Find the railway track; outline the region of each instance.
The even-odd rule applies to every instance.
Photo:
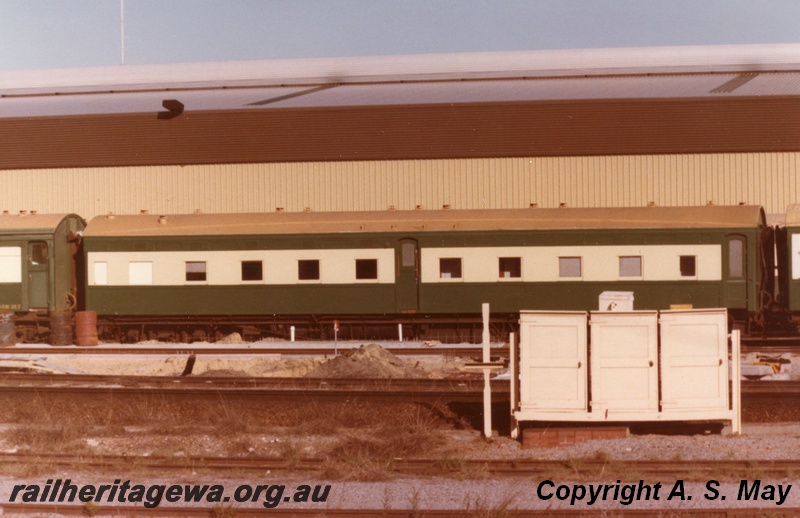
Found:
[[[299,356],[327,356],[335,354],[335,347],[307,345],[293,347],[217,346],[213,344],[170,346],[157,347],[151,346],[144,347],[135,345],[126,345],[91,347],[69,346],[27,346],[7,347],[0,349],[1,355],[40,355],[55,356],[64,354],[153,355],[239,355],[272,354]],[[755,352],[767,354],[800,353],[800,337],[787,337],[759,338],[751,337],[742,339],[742,354]],[[426,347],[393,347],[389,349],[393,354],[401,356],[432,356],[439,355],[449,357],[479,357],[482,353],[481,346],[467,347],[463,346],[457,347],[445,345]],[[492,356],[508,358],[509,348],[493,346],[491,350]],[[340,352],[354,347],[344,344],[336,348]]]
[[[492,480],[518,478],[522,491],[534,491],[534,481],[575,479],[611,483],[621,478],[640,479],[651,485],[656,481],[667,487],[676,480],[695,481],[751,479],[755,476],[783,480],[796,476],[796,461],[727,460],[719,461],[693,460],[689,468],[686,461],[615,461],[588,459],[575,459],[562,461],[461,459],[447,461],[439,459],[394,459],[381,464],[383,470],[402,478],[419,477],[423,480],[462,479],[467,474],[487,476]],[[292,503],[266,510],[255,502],[240,504],[191,504],[187,507],[165,503],[156,509],[102,502],[89,506],[78,503],[0,503],[3,514],[21,514],[50,513],[65,516],[141,516],[155,512],[159,516],[234,516],[238,517],[283,516],[429,516],[433,517],[464,516],[584,516],[597,510],[582,505],[572,509],[552,509],[549,504],[540,509],[516,509],[513,501],[490,506],[456,509],[393,508],[385,501],[383,507],[350,509],[318,503],[308,503],[296,508]],[[92,470],[112,470],[116,478],[127,480],[131,471],[135,477],[147,478],[149,469],[160,476],[177,479],[188,474],[201,477],[207,472],[216,478],[229,476],[263,483],[292,474],[301,475],[306,484],[324,474],[329,461],[321,458],[292,459],[268,457],[135,457],[115,455],[82,456],[65,454],[5,454],[0,454],[0,463],[5,466],[24,465],[63,470],[78,466]],[[695,509],[682,505],[677,509],[668,510],[670,516],[763,516],[754,508],[727,508]],[[652,516],[654,509],[618,509],[608,510],[615,516]],[[769,516],[796,516],[797,509],[771,509]],[[329,481],[334,491],[340,491],[342,482]],[[356,494],[345,490],[354,500]],[[363,486],[359,491],[370,491]],[[265,471],[270,475],[263,479]]]
[[[34,397],[102,397],[114,399],[148,396],[178,398],[249,399],[280,398],[283,402],[295,399],[299,401],[317,400],[342,401],[357,399],[364,401],[418,402],[459,402],[470,403],[482,401],[483,381],[475,379],[450,380],[446,379],[422,380],[396,379],[362,379],[270,378],[192,377],[70,375],[7,374],[0,375],[0,395],[7,398]],[[494,380],[492,384],[493,400],[498,403],[508,403],[508,380]]]
[[[261,354],[268,355],[311,356],[333,356],[337,349],[340,354],[343,350],[355,348],[353,346],[327,347],[271,347],[267,348],[253,347],[221,346],[217,347],[204,345],[195,347],[191,345],[167,347],[140,347],[136,346],[102,347],[85,347],[71,346],[59,347],[42,345],[38,346],[10,347],[0,349],[0,355],[34,355],[53,356],[65,354],[140,355],[253,355]],[[463,347],[431,346],[433,347],[407,347],[399,348],[393,347],[388,350],[393,354],[403,356],[479,357],[482,353],[481,346]],[[508,347],[492,347],[491,356],[508,357]]]
[[[236,508],[230,515],[237,518],[280,517],[308,516],[315,517],[383,517],[460,518],[496,516],[520,517],[537,516],[585,517],[596,513],[585,510],[562,510],[502,509],[493,514],[491,509],[464,510],[418,509],[344,509],[340,508],[306,509],[295,508],[285,509]],[[783,508],[766,513],[756,509],[738,508],[715,508],[713,509],[670,509],[659,512],[653,509],[643,510],[629,509],[606,512],[603,516],[638,517],[666,516],[673,517],[756,518],[767,516],[777,518],[792,518],[800,514],[800,508]],[[49,504],[0,504],[0,509],[4,514],[78,516],[89,516],[85,507],[79,505]],[[207,518],[211,516],[227,516],[222,508],[217,515],[210,507],[168,507],[162,506],[157,508],[157,516],[164,517]],[[154,516],[153,510],[132,506],[103,505],[95,516],[123,516],[127,517]]]
[[[239,377],[219,377],[119,376],[72,374],[40,374],[4,373],[0,376],[0,395],[7,397],[21,397],[26,395],[47,396],[102,396],[112,398],[136,397],[144,395],[179,398],[186,397],[212,397],[217,399],[280,398],[284,400],[346,400],[354,398],[367,401],[420,402],[450,402],[481,403],[483,396],[483,380],[478,378],[450,379],[363,379]],[[769,403],[795,407],[800,406],[800,381],[742,381],[742,388],[744,404]],[[493,403],[509,403],[509,380],[497,379],[491,381]]]
[[[741,342],[741,349],[743,354],[755,352],[767,354],[788,353],[794,352],[800,354],[800,336],[770,337],[760,337],[752,336],[750,337],[742,337]]]
[[[297,356],[327,356],[334,355],[336,349],[340,352],[354,347],[345,343],[335,349],[332,345],[326,347],[307,345],[292,347],[217,346],[206,344],[196,346],[186,344],[179,346],[161,347],[130,345],[91,347],[69,346],[28,346],[8,347],[0,349],[1,355],[40,355],[55,356],[64,354],[153,355],[238,355],[275,354]],[[742,354],[755,352],[767,354],[800,353],[800,337],[784,337],[762,338],[742,338]],[[481,346],[467,347],[452,347],[445,344],[428,347],[391,347],[390,352],[400,356],[432,356],[439,355],[449,357],[479,357],[482,353]],[[491,350],[492,356],[508,358],[509,348],[493,346]]]
[[[405,459],[395,458],[382,463],[384,471],[405,476],[461,477],[466,473],[480,473],[497,477],[529,477],[536,478],[560,476],[615,478],[619,473],[636,474],[641,477],[668,480],[672,477],[685,480],[733,479],[757,472],[760,476],[776,478],[796,477],[798,473],[798,460],[693,460],[688,465],[686,460],[618,460],[572,459],[561,461],[529,459],[502,460],[490,459]],[[0,465],[19,464],[122,470],[126,468],[156,470],[160,473],[179,471],[199,472],[205,470],[220,476],[226,472],[237,474],[268,471],[316,473],[323,472],[333,461],[321,458],[235,457],[164,457],[117,455],[77,455],[57,453],[0,453]]]

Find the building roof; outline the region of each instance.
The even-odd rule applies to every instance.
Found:
[[[367,160],[401,160],[504,157],[800,151],[800,44],[603,49],[281,60],[248,62],[131,66],[0,73],[0,169],[12,169]]]
[[[764,214],[761,206],[737,206],[614,208],[587,209],[583,208],[467,210],[437,210],[365,212],[222,214],[162,215],[117,215],[99,216],[92,219],[86,229],[85,237],[134,237],[234,235],[312,234],[339,233],[526,230],[619,229],[689,229],[754,228],[764,223]]]
[[[132,65],[109,67],[0,72],[0,117],[7,118],[162,112],[164,100],[178,99],[186,113],[221,110],[268,110],[284,108],[554,101],[563,100],[685,98],[800,95],[800,44],[562,50],[306,59],[160,65]]]

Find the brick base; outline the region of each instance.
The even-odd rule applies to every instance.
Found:
[[[571,445],[594,439],[608,439],[625,438],[629,436],[629,426],[609,426],[597,425],[595,426],[567,426],[524,428],[522,436],[522,445],[523,449],[534,448],[550,448]]]

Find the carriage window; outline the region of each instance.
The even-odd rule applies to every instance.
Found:
[[[624,256],[619,258],[619,277],[642,277],[642,260],[641,256]]]
[[[299,280],[319,280],[320,278],[319,260],[298,260],[298,276]]]
[[[153,285],[153,267],[152,262],[129,262],[129,285]]]
[[[94,262],[94,285],[108,285],[108,275],[107,262]]]
[[[48,265],[48,260],[47,243],[31,243],[30,250],[30,260],[32,265]]]
[[[692,277],[696,276],[696,256],[680,256],[680,272],[681,276],[686,277]]]
[[[263,280],[263,261],[241,261],[241,281],[259,281]]]
[[[378,278],[378,268],[377,259],[357,259],[355,263],[356,269],[356,279],[363,280],[373,280]]]
[[[411,267],[415,266],[415,262],[416,248],[415,243],[406,242],[402,244],[401,251],[402,267]]]
[[[447,279],[453,278],[453,279],[462,277],[461,258],[440,258],[440,278]]]
[[[580,278],[582,275],[582,257],[559,257],[559,277],[564,278]]]
[[[521,278],[521,257],[501,257],[499,260],[499,278]]]
[[[0,283],[20,283],[22,278],[22,262],[21,264],[22,251],[20,247],[12,247],[0,246]]]
[[[744,278],[744,244],[742,239],[731,239],[728,243],[728,273],[730,278]]]
[[[207,269],[205,261],[186,261],[186,270],[185,277],[186,281],[207,281]]]

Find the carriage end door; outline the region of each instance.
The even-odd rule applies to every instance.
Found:
[[[49,300],[49,252],[47,243],[43,241],[33,241],[28,243],[27,248],[28,292],[28,308],[47,308]]]
[[[417,241],[413,239],[403,239],[398,242],[396,250],[396,282],[395,291],[396,309],[398,313],[412,313],[417,311],[419,306],[419,250]]]
[[[744,309],[748,307],[747,278],[747,244],[746,237],[742,235],[726,235],[723,253],[723,285],[722,302],[724,307]]]

